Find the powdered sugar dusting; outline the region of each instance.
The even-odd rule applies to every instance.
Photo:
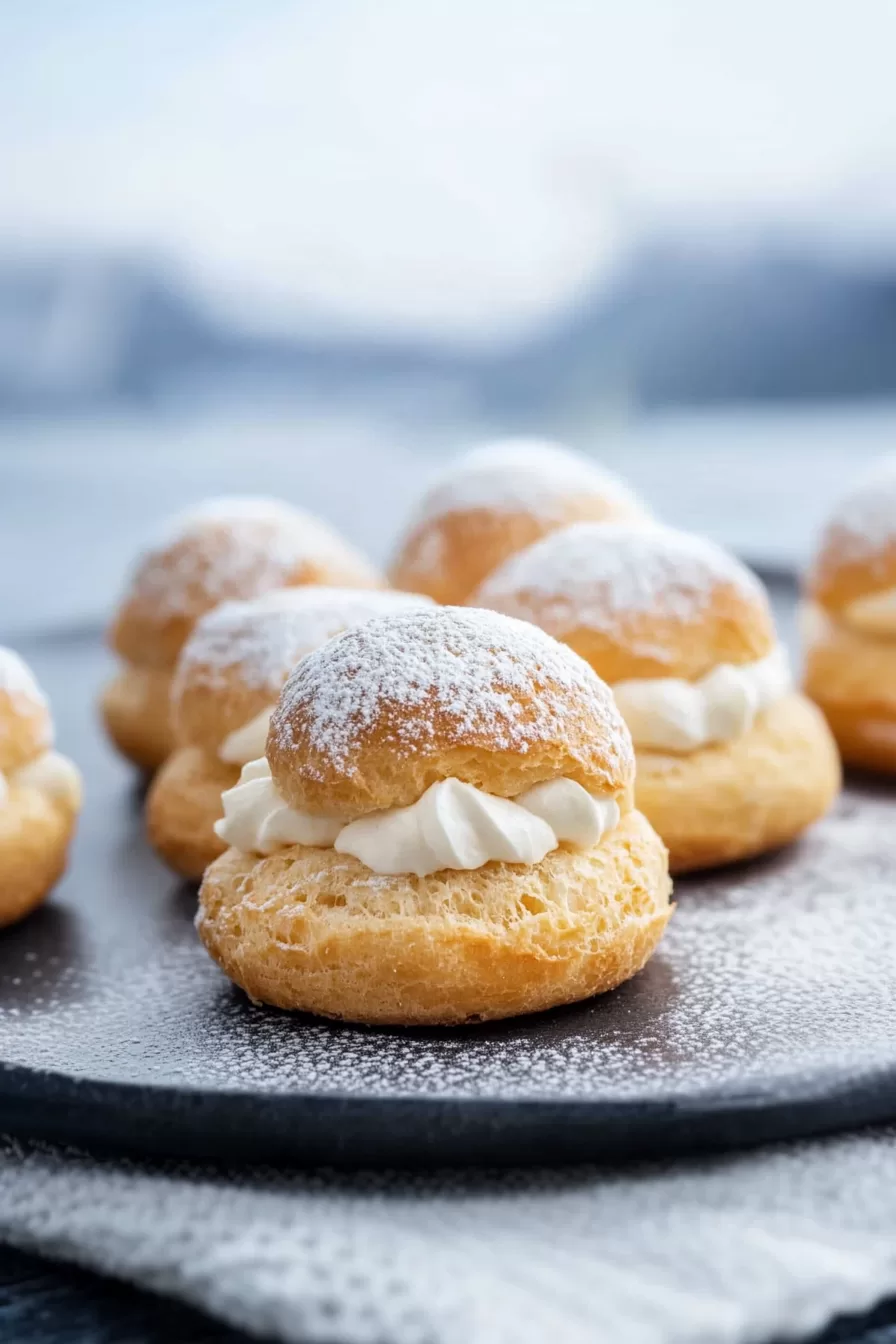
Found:
[[[458,457],[432,484],[412,521],[414,527],[429,519],[468,509],[487,508],[497,511],[524,511],[543,518],[563,517],[562,503],[571,496],[598,495],[633,513],[645,513],[644,507],[620,479],[594,462],[555,443],[534,439],[506,439],[480,446]]]
[[[397,755],[419,753],[433,737],[432,712],[436,704],[442,721],[440,739],[448,731],[457,743],[490,745],[498,750],[525,752],[535,743],[564,740],[572,701],[584,699],[600,725],[601,738],[612,761],[621,768],[633,759],[630,739],[607,688],[581,658],[532,625],[489,612],[460,608],[438,608],[374,620],[337,637],[305,659],[293,672],[281,696],[272,724],[281,748],[294,748],[292,719],[300,705],[315,749],[339,770],[349,767],[359,738],[380,721],[386,708],[400,707],[392,745]],[[521,705],[520,696],[531,697],[535,691],[535,713]]]
[[[555,532],[510,559],[485,582],[474,600],[515,616],[535,618],[556,636],[581,628],[612,632],[629,613],[648,613],[686,623],[698,621],[708,607],[715,589],[722,585],[733,586],[748,599],[766,604],[766,597],[760,581],[732,555],[705,538],[653,524],[581,522]]]
[[[290,670],[301,658],[337,633],[377,616],[433,605],[427,597],[392,590],[331,588],[324,585],[277,590],[246,601],[227,602],[202,617],[181,653],[173,694],[201,668],[203,680],[212,688],[226,684],[234,673],[251,689],[268,690],[275,696]]]
[[[0,646],[0,692],[4,692],[14,700],[20,699],[33,705],[44,706],[46,701],[33,675],[24,660],[13,650],[4,646]]]
[[[884,551],[896,541],[896,454],[881,458],[863,475],[837,505],[825,529],[821,545],[822,551],[830,550],[847,560],[864,560]]]
[[[283,500],[268,496],[234,496],[213,496],[199,501],[171,517],[164,526],[164,534],[162,539],[170,541],[190,530],[196,525],[208,521],[267,520],[274,516],[287,516],[297,512],[296,507]]]
[[[151,602],[161,616],[182,614],[197,604],[197,594],[206,608],[226,598],[246,597],[281,586],[305,562],[315,561],[333,566],[339,573],[354,573],[358,582],[375,581],[376,575],[371,565],[322,520],[285,502],[261,497],[223,497],[205,501],[169,522],[159,543],[145,555],[132,582],[131,595]]]

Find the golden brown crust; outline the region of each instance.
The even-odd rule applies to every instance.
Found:
[[[217,511],[191,516],[171,540],[147,553],[139,563],[110,630],[110,645],[125,661],[141,667],[172,669],[182,646],[199,617],[225,600],[245,599],[276,588],[321,584],[362,588],[384,586],[385,580],[366,560],[320,520],[276,501],[262,501],[266,509],[227,511],[226,502]]]
[[[169,672],[125,666],[104,688],[101,699],[101,711],[106,730],[119,752],[147,773],[153,773],[166,760],[174,745],[170,721],[169,697],[171,677]]]
[[[549,517],[522,511],[506,511],[484,508],[466,510],[426,519],[414,528],[398,552],[391,566],[389,577],[395,587],[422,593],[445,605],[459,605],[467,602],[485,578],[508,558],[555,530],[583,520],[598,521],[633,516],[631,505],[610,497],[584,494],[559,498]],[[431,560],[434,555],[440,558],[435,568]]]
[[[195,675],[187,678],[175,676],[172,689],[171,708],[172,732],[176,747],[197,747],[210,756],[216,756],[226,737],[248,724],[276,701],[278,691],[256,686],[249,686],[234,673],[204,680],[200,671]]]
[[[816,612],[805,651],[804,690],[821,708],[836,739],[845,763],[855,766],[887,772],[896,772],[896,641],[876,638],[857,632]]]
[[[70,810],[58,805],[37,789],[17,787],[12,783],[0,809],[0,928],[13,923],[41,904],[65,870],[68,846],[75,828],[75,819]]]
[[[345,633],[305,658],[292,673],[273,714],[266,752],[278,790],[295,809],[349,819],[368,812],[414,803],[434,781],[456,778],[498,796],[513,797],[544,780],[566,776],[596,794],[615,796],[627,807],[633,779],[631,738],[608,689],[580,659],[533,627],[489,613],[457,608],[434,608],[370,622]]]
[[[494,863],[474,872],[444,872],[425,877],[375,877],[355,859],[327,850],[293,847],[262,861],[230,850],[208,869],[201,889],[197,929],[208,951],[229,976],[255,1000],[281,1007],[369,1024],[452,1025],[535,1012],[607,991],[634,975],[653,953],[671,913],[666,855],[661,842],[640,814],[632,811],[593,851],[556,850],[535,867]]]
[[[52,745],[53,733],[50,711],[29,667],[15,651],[0,645],[0,774],[11,773],[30,761]]]
[[[240,773],[239,767],[225,764],[196,747],[186,747],[174,751],[156,775],[147,797],[146,822],[149,841],[168,866],[184,877],[198,880],[211,862],[225,851],[226,847],[214,832],[214,823],[223,815],[221,793],[237,784]]]
[[[803,696],[793,692],[762,713],[748,733],[729,743],[714,745],[680,757],[645,750],[637,753],[636,805],[647,816],[669,848],[671,872],[676,873],[723,864],[776,849],[790,841],[828,810],[840,787],[840,766],[835,744],[820,712]]]
[[[838,502],[823,531],[813,565],[807,578],[806,589],[809,596],[831,612],[838,613],[854,601],[896,587],[896,458],[883,458],[854,483]]]
[[[515,557],[489,577],[469,601],[535,624],[576,651],[610,685],[623,680],[672,677],[695,681],[723,662],[738,665],[760,660],[772,652],[776,639],[769,603],[761,585],[748,570],[725,551],[702,538],[673,529],[641,523],[591,524],[556,532]]]
[[[835,527],[827,531],[806,583],[806,590],[812,598],[833,613],[840,612],[854,601],[896,587],[896,539],[875,554],[851,557]]]
[[[33,759],[48,747],[52,740],[52,726],[49,711],[46,705],[0,690],[0,773],[11,773]]]
[[[821,703],[820,707],[834,736],[842,758],[846,766],[887,774],[896,774],[896,717],[887,717],[882,714],[872,717],[863,712],[834,705],[830,706]]]

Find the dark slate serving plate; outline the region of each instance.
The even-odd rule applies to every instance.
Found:
[[[881,784],[853,783],[833,815],[787,854],[677,885],[678,909],[659,954],[635,980],[603,999],[527,1019],[454,1031],[363,1030],[253,1007],[210,963],[191,927],[196,893],[169,877],[143,840],[140,796],[130,772],[107,750],[94,720],[94,697],[108,666],[95,632],[59,631],[21,645],[53,700],[60,745],[79,761],[86,777],[87,802],[69,874],[46,907],[0,939],[0,1130],[136,1153],[348,1164],[549,1161],[614,1157],[730,1146],[831,1130],[896,1116],[896,792]]]

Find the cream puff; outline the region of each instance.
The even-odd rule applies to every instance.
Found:
[[[579,520],[642,518],[648,515],[645,507],[618,478],[583,456],[557,445],[537,440],[509,439],[481,446],[457,458],[426,492],[400,545],[391,568],[391,580],[397,588],[425,593],[440,603],[461,604],[500,563],[549,532]]]
[[[156,770],[171,752],[173,741],[169,720],[170,683],[178,654],[199,617],[225,600],[249,598],[277,588],[317,584],[363,588],[385,586],[379,573],[324,522],[279,500],[249,497],[212,499],[172,521],[163,539],[140,559],[110,630],[110,644],[123,662],[122,670],[106,687],[102,697],[102,713],[108,733],[118,750],[147,773]]]
[[[879,462],[838,505],[824,529],[818,551],[805,585],[805,602],[801,613],[805,660],[805,690],[824,712],[846,764],[886,772],[896,772],[896,457]]]
[[[231,847],[206,870],[196,926],[212,957],[255,1001],[368,1024],[457,1024],[533,1012],[607,991],[638,972],[654,950],[671,913],[666,849],[642,814],[632,808],[634,760],[630,736],[607,688],[580,657],[530,625],[478,610],[438,608],[379,618],[349,630],[307,656],[290,675],[273,712],[265,756],[245,767],[239,785],[226,795],[220,833]]]
[[[156,775],[147,798],[147,825],[150,841],[167,864],[183,877],[199,879],[209,863],[227,848],[213,829],[222,815],[221,794],[237,784],[242,766],[263,755],[271,712],[290,671],[301,658],[337,633],[375,616],[431,604],[426,597],[389,590],[310,587],[277,590],[254,599],[224,603],[201,618],[181,651],[172,684],[171,713],[174,750]]]
[[[81,802],[81,777],[72,762],[52,749],[53,727],[48,705],[27,666],[13,650],[0,647],[0,928],[17,921],[40,904],[63,873]]]
[[[777,640],[767,597],[758,579],[730,554],[706,540],[665,527],[582,523],[552,534],[510,560],[486,581],[472,600],[485,607],[530,620],[576,650],[610,686],[634,740],[637,757],[636,804],[668,845],[673,874],[725,863],[783,846],[824,813],[837,793],[840,780],[836,749],[822,716],[807,699],[792,689],[787,657]]]

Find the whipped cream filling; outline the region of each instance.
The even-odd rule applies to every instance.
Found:
[[[885,593],[858,600],[835,613],[812,601],[802,601],[798,610],[798,624],[801,641],[806,648],[810,648],[831,638],[837,629],[873,640],[887,641],[896,638],[896,590],[889,590]]]
[[[888,589],[854,601],[846,606],[838,615],[841,622],[860,632],[874,636],[896,636],[896,589]]]
[[[821,606],[811,601],[804,601],[799,604],[797,612],[797,623],[800,640],[803,646],[807,648],[819,642],[827,636],[833,628],[834,622]]]
[[[264,756],[270,720],[274,708],[273,704],[264,709],[246,724],[230,733],[221,744],[218,751],[219,758],[222,762],[243,766]]]
[[[377,874],[412,873],[422,877],[444,869],[473,870],[493,861],[535,864],[563,842],[589,849],[618,824],[620,812],[615,798],[593,796],[572,779],[559,779],[540,784],[512,800],[493,796],[454,778],[435,783],[412,805],[373,813],[347,823],[340,819],[314,816],[290,808],[275,787],[266,758],[244,765],[239,783],[222,795],[224,818],[216,823],[215,831],[224,842],[245,852],[267,855],[291,844],[327,847],[353,856]]]
[[[82,783],[79,771],[70,758],[50,749],[7,776],[0,773],[0,805],[8,798],[9,787],[33,788],[73,813],[79,811],[82,794]]]
[[[745,665],[720,664],[694,683],[677,678],[623,680],[612,687],[617,704],[630,730],[636,747],[677,752],[689,752],[711,744],[733,740],[749,730],[760,712],[785,695],[791,688],[792,680],[786,651],[779,645],[764,659]]]

